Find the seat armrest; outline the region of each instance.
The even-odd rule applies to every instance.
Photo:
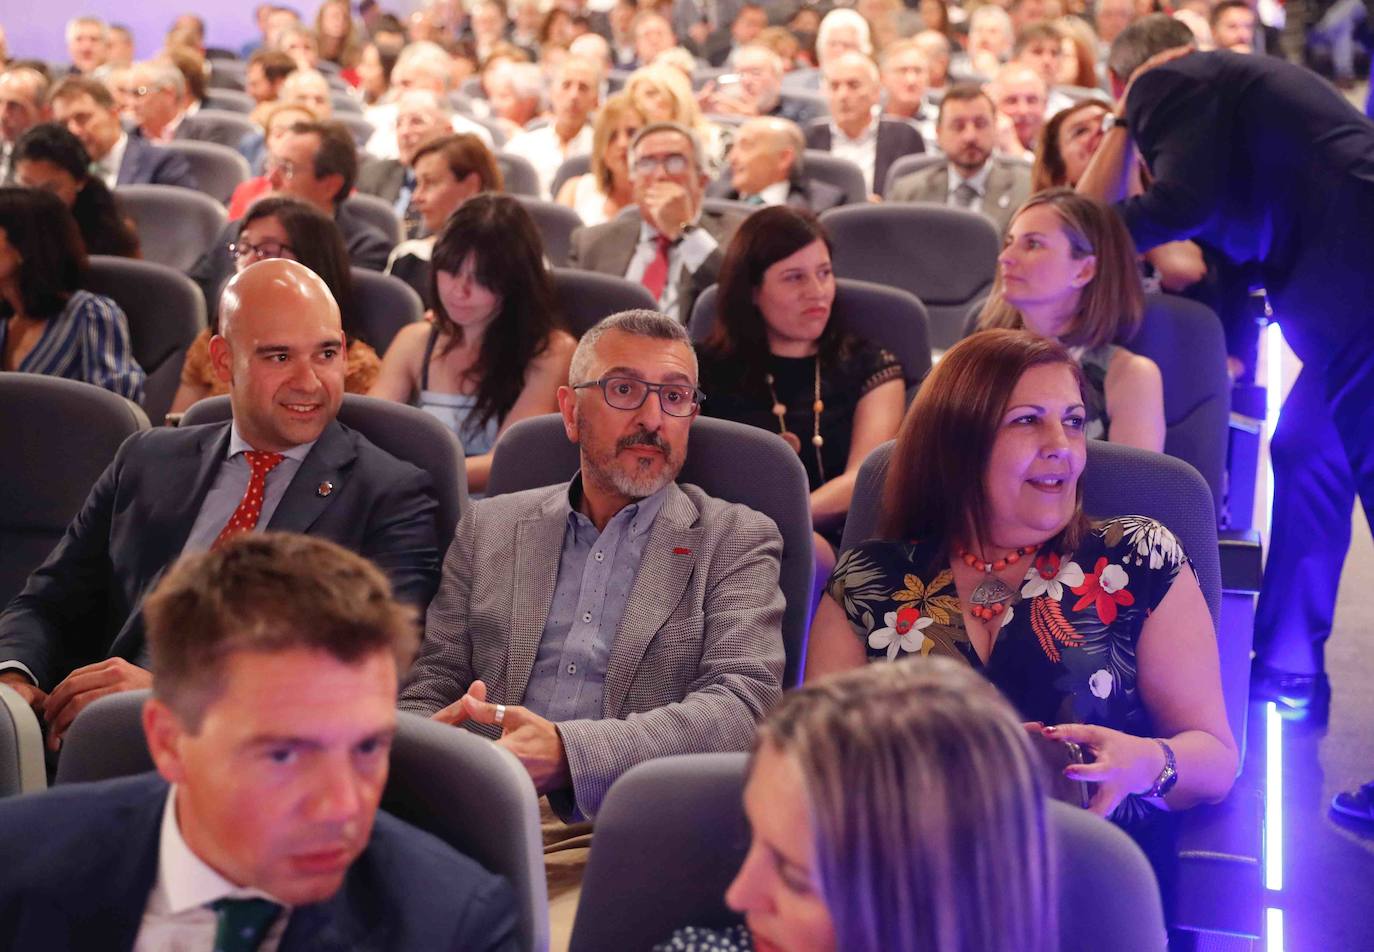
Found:
[[[1263,553],[1258,531],[1251,529],[1229,529],[1218,532],[1222,586],[1224,592],[1258,594],[1263,577]]]
[[[1171,926],[1192,931],[1258,938],[1262,931],[1264,899],[1263,872],[1263,797],[1260,789],[1239,780],[1226,799],[1219,804],[1196,807],[1186,812],[1181,819],[1177,845],[1178,867],[1175,916]]]

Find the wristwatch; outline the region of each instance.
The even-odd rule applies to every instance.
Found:
[[[1100,126],[1100,130],[1104,135],[1119,126],[1125,127],[1125,123],[1122,117],[1112,112],[1107,112],[1102,117]]]
[[[1165,762],[1163,767],[1150,790],[1143,795],[1150,798],[1162,798],[1168,795],[1176,784],[1178,777],[1175,754],[1169,744],[1162,740],[1156,738],[1155,740],[1163,750],[1165,757]]]

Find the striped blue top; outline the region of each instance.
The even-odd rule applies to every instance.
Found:
[[[141,404],[144,395],[145,373],[133,357],[127,318],[119,306],[111,299],[79,289],[72,295],[63,311],[48,321],[39,340],[16,368],[19,372],[43,374],[92,383]],[[0,320],[0,353],[4,349],[9,326],[9,320]]]

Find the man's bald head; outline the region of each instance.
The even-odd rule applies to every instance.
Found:
[[[729,158],[732,186],[741,196],[756,195],[775,183],[787,181],[800,173],[800,165],[805,146],[802,132],[794,122],[778,117],[759,117],[746,122],[738,129]]]
[[[234,420],[241,435],[255,450],[279,452],[316,440],[338,413],[342,398],[346,366],[345,347],[339,308],[324,281],[299,262],[278,258],[257,262],[233,277],[224,289],[220,307],[220,331],[210,342],[211,363],[217,376],[229,384]]]

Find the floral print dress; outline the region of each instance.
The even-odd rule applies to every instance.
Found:
[[[1125,516],[1094,524],[1076,551],[1065,556],[1042,550],[1030,561],[1019,591],[1013,596],[986,664],[977,654],[968,636],[949,564],[935,564],[933,546],[886,540],[870,540],[842,553],[829,583],[829,594],[843,608],[856,637],[861,638],[872,663],[934,653],[964,659],[997,686],[1026,720],[1049,724],[1071,722],[1095,724],[1139,736],[1155,735],[1138,691],[1136,658],[1139,638],[1146,618],[1160,604],[1183,566],[1193,569],[1175,536],[1160,523],[1142,516]],[[1156,860],[1166,834],[1167,813],[1132,795],[1112,815]]]

